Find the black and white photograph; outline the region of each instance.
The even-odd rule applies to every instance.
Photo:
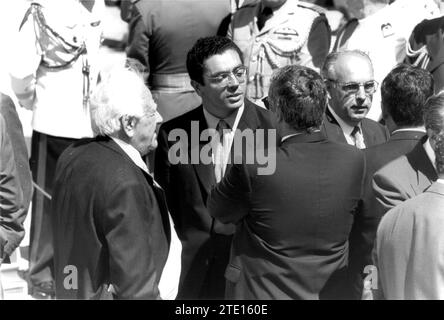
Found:
[[[285,300],[444,300],[444,0],[3,0],[0,15],[0,300],[168,300],[163,314],[177,319],[250,316],[273,319],[285,312],[273,302]]]

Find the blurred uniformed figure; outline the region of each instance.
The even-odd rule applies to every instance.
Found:
[[[318,71],[322,65],[329,51],[331,38],[330,28],[323,9],[313,4],[295,0],[264,0],[260,1],[246,0],[241,8],[234,14],[227,34],[242,50],[248,70],[247,98],[263,107],[262,99],[268,95],[269,82],[273,70],[287,65],[296,64],[310,67]]]
[[[145,75],[147,83],[158,106],[158,110],[165,122],[195,108],[201,104],[201,100],[191,86],[185,63],[187,53],[198,38],[214,35],[218,32],[219,26],[224,18],[234,11],[238,1],[232,0],[213,0],[209,1],[195,0],[131,0],[132,10],[129,22],[130,29],[127,56],[141,62],[145,69]]]
[[[89,106],[89,97],[98,79],[99,50],[102,33],[101,20],[105,6],[104,0],[38,0],[29,2],[27,11],[22,13],[22,22],[11,49],[14,59],[10,62],[11,84],[21,106],[33,110],[32,127],[31,157],[30,162],[33,179],[36,184],[33,198],[30,239],[29,291],[35,298],[47,298],[54,295],[53,254],[50,201],[52,192],[54,174],[56,163],[61,153],[72,143],[78,139],[92,136]]]
[[[369,55],[373,63],[375,76],[375,80],[380,84],[388,73],[398,64],[404,61],[406,54],[406,45],[410,35],[415,25],[424,19],[438,16],[440,12],[438,7],[434,0],[397,0],[393,3],[389,0],[344,0],[335,2],[340,2],[347,6],[350,11],[350,15],[357,18],[350,20],[338,34],[333,50],[353,50],[357,49],[363,51]],[[367,117],[377,121],[381,119],[381,103],[380,88],[374,95],[372,107]]]
[[[444,89],[444,8],[444,0],[435,0],[440,8],[441,16],[433,19],[426,19],[419,23],[414,29],[407,45],[407,53],[406,62],[413,65],[418,66],[431,72],[434,78],[435,92],[436,94]]]

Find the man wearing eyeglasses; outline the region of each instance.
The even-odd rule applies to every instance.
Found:
[[[232,41],[224,37],[206,37],[198,40],[187,55],[187,67],[193,88],[202,99],[202,105],[195,109],[163,124],[159,131],[159,146],[156,151],[155,168],[155,176],[166,192],[168,204],[183,245],[181,281],[178,298],[183,299],[223,299],[225,288],[224,272],[228,262],[234,225],[224,225],[211,218],[205,203],[211,189],[230,169],[232,164],[226,162],[233,157],[233,141],[238,133],[250,129],[254,132],[258,129],[274,129],[276,120],[270,111],[261,108],[245,99],[246,85],[246,72],[242,52]],[[202,152],[210,141],[198,139],[206,129],[217,130],[220,134],[215,148],[210,152],[211,162],[207,163],[200,157],[193,159],[193,154]],[[178,163],[171,158],[170,149],[177,146],[186,151],[185,160]],[[186,140],[178,139],[174,132],[186,136]]]
[[[329,140],[354,145],[361,150],[371,146],[386,142],[388,138],[388,131],[385,127],[374,121],[366,117],[372,105],[373,95],[377,88],[378,84],[374,79],[374,75],[372,63],[369,57],[364,53],[358,50],[348,51],[332,52],[327,57],[321,72],[326,82],[329,95],[329,101],[324,120],[323,129]]]

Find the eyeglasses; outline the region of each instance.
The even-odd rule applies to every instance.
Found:
[[[377,90],[378,86],[378,82],[374,80],[372,80],[362,83],[354,82],[350,82],[346,83],[331,79],[327,80],[330,81],[336,84],[344,91],[349,94],[355,94],[359,92],[361,86],[363,87],[366,94],[372,94]]]
[[[229,72],[222,72],[213,76],[204,75],[209,79],[209,80],[220,85],[224,86],[229,84],[230,79],[234,78],[240,83],[241,83],[245,82],[246,78],[246,74],[247,68],[244,66],[239,66]]]

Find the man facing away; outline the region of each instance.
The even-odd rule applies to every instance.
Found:
[[[172,281],[176,289],[180,272],[180,244],[175,236],[174,228],[171,224],[163,192],[153,179],[141,157],[157,146],[155,128],[162,119],[158,113],[154,101],[141,76],[129,69],[117,67],[110,72],[98,86],[91,100],[92,127],[97,135],[94,139],[81,140],[68,148],[61,156],[57,164],[52,205],[53,217],[56,297],[64,299],[149,299],[170,298],[171,288],[165,288],[165,281]],[[178,269],[171,269],[167,262],[167,257],[169,262]],[[176,254],[176,260],[167,256]],[[173,247],[179,244],[179,250]]]
[[[423,114],[426,101],[433,93],[433,77],[429,72],[420,68],[405,64],[401,64],[393,69],[385,78],[381,86],[382,100],[382,112],[383,118],[391,134],[389,141],[363,150],[366,158],[366,174],[363,206],[356,218],[352,231],[351,250],[351,261],[356,277],[356,298],[361,298],[362,278],[367,275],[363,272],[365,267],[372,264],[371,253],[378,224],[385,211],[381,211],[372,190],[372,178],[374,173],[388,163],[397,158],[410,152],[425,135]]]
[[[347,288],[346,273],[348,261],[348,240],[355,212],[359,202],[365,167],[363,154],[353,146],[328,141],[321,129],[327,98],[327,91],[323,80],[315,71],[306,67],[293,65],[280,68],[272,78],[269,95],[271,108],[276,113],[279,123],[281,143],[277,149],[269,148],[268,152],[276,156],[276,171],[267,175],[259,174],[260,164],[242,164],[233,166],[224,178],[211,192],[208,202],[208,207],[212,216],[224,223],[236,223],[229,265],[225,274],[227,281],[226,298],[231,299],[338,299],[346,297]]]
[[[162,125],[159,132],[159,146],[156,151],[155,176],[166,192],[169,207],[178,229],[178,233],[183,245],[181,285],[178,296],[183,299],[220,299],[224,297],[225,282],[224,273],[229,257],[230,247],[234,226],[221,224],[210,216],[206,206],[206,201],[211,188],[217,182],[228,172],[231,166],[228,162],[238,150],[233,146],[238,136],[244,133],[255,136],[259,128],[266,133],[275,127],[275,120],[271,112],[257,106],[245,99],[246,81],[246,69],[241,51],[232,41],[224,37],[214,37],[200,38],[187,55],[187,68],[191,80],[191,84],[202,99],[202,105],[197,108]],[[220,132],[218,139],[202,138],[208,130]],[[205,152],[208,157],[208,162],[201,157]],[[216,146],[208,152],[207,147],[212,144]],[[179,150],[179,154],[171,151]]]
[[[384,297],[388,299],[444,299],[444,279],[442,273],[443,266],[442,259],[442,253],[444,218],[444,93],[440,93],[428,100],[425,113],[425,123],[431,146],[436,156],[436,168],[438,179],[423,193],[406,201],[387,212],[382,219],[377,232],[376,245],[376,264],[378,268],[379,284],[379,298]]]
[[[375,80],[372,63],[369,57],[364,53],[357,50],[345,51],[333,52],[328,55],[324,63],[321,73],[326,82],[329,95],[329,99],[322,130],[330,140],[354,145],[361,150],[371,146],[386,142],[388,138],[388,133],[386,128],[378,123],[366,117],[372,105],[373,95],[377,88],[378,84]]]

